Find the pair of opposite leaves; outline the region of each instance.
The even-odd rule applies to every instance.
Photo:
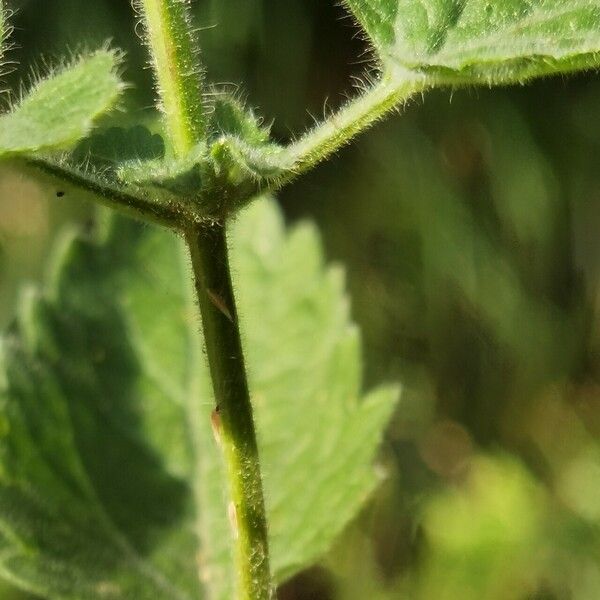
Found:
[[[211,399],[184,252],[178,240],[164,232],[116,220],[91,241],[70,235],[61,246],[51,282],[45,293],[27,292],[15,328],[1,340],[0,567],[3,574],[27,589],[51,598],[231,598],[228,525],[224,517],[220,463],[208,429]],[[360,359],[356,330],[350,325],[339,273],[324,270],[313,230],[305,227],[286,235],[274,205],[263,201],[241,215],[231,237],[265,475],[275,575],[280,582],[318,558],[365,500],[377,479],[371,465],[377,443],[398,397],[394,388],[382,388],[360,401]],[[586,1],[346,0],[374,43],[385,70],[401,81],[411,76],[435,84],[520,82],[532,76],[595,66],[600,45],[600,3]],[[89,132],[96,117],[115,105],[122,86],[116,74],[117,54],[103,49],[39,83],[12,112],[0,118],[0,155],[15,156],[69,146]]]
[[[368,34],[384,70],[401,86],[411,79],[420,80],[426,86],[475,84],[496,85],[525,81],[533,77],[596,67],[600,62],[600,1],[593,0],[345,0],[346,4]],[[0,117],[0,156],[25,154],[67,147],[88,134],[96,117],[113,108],[123,87],[117,75],[119,54],[103,49],[38,82],[27,97],[10,112]],[[0,13],[0,37],[6,28]],[[257,141],[249,139],[251,146]]]

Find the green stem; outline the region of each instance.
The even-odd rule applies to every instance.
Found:
[[[5,52],[4,43],[9,34],[10,30],[7,21],[8,15],[7,10],[4,6],[3,0],[0,0],[0,60]]]
[[[169,202],[160,202],[154,201],[142,195],[138,196],[123,190],[109,182],[65,164],[42,158],[28,158],[23,161],[25,165],[32,167],[71,186],[93,195],[95,201],[122,214],[170,228],[179,228],[181,222],[188,221],[195,217],[188,207],[175,201]]]
[[[223,452],[231,497],[229,513],[234,533],[239,600],[267,600],[273,597],[268,554],[267,526],[255,429],[229,266],[225,227],[219,224],[195,226],[186,231],[186,239],[191,255],[207,353],[217,406],[215,425]]]
[[[285,157],[292,166],[293,176],[296,176],[310,169],[348,143],[358,134],[382,118],[389,112],[406,102],[412,97],[425,89],[424,81],[417,79],[407,79],[403,81],[396,77],[384,76],[362,95],[350,101],[337,112],[293,143],[285,151]],[[284,178],[281,183],[287,183],[288,179]]]
[[[202,95],[203,69],[199,59],[199,45],[193,32],[187,0],[138,0],[138,6],[141,10],[147,41],[151,51],[156,81],[161,100],[161,106],[168,131],[168,136],[173,146],[174,153],[179,156],[185,155],[201,140],[205,138],[206,128],[204,108]]]
[[[233,532],[238,596],[240,600],[268,600],[273,597],[268,552],[267,525],[256,436],[229,265],[225,227],[223,223],[195,223],[190,219],[183,228],[191,256],[208,360],[216,403],[216,426],[219,431],[230,494],[229,512]],[[191,26],[187,0],[138,0],[145,25],[148,41],[153,57],[166,128],[176,157],[184,156],[205,138],[205,118],[200,86],[202,69],[199,63]]]

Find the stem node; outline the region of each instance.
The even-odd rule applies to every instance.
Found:
[[[238,584],[237,589],[239,600],[271,600],[272,590],[268,552],[267,525],[256,436],[231,278],[225,226],[221,223],[199,224],[188,221],[183,228],[191,256],[206,348],[217,410],[213,413],[212,424],[221,446],[230,495],[229,512],[232,528]],[[137,0],[143,17],[148,44],[152,54],[166,128],[175,156],[183,156],[204,138],[206,130],[203,102],[200,86],[202,69],[197,56],[198,52],[190,22],[189,6],[186,0]]]

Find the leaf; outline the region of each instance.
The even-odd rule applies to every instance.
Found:
[[[206,155],[206,145],[201,143],[182,158],[165,157],[165,144],[161,135],[153,133],[144,126],[137,125],[130,128],[111,127],[83,140],[68,159],[55,166],[48,159],[40,166],[73,183],[78,184],[95,194],[97,200],[99,195],[120,201],[119,208],[123,211],[123,203],[133,208],[132,213],[143,214],[146,219],[157,220],[162,224],[172,225],[175,217],[181,216],[182,204],[201,206],[198,197],[202,186],[201,167]]]
[[[72,234],[62,242],[47,291],[26,293],[15,328],[2,339],[0,387],[0,573],[44,597],[76,599],[231,599],[230,531],[226,516],[220,456],[212,437],[210,419],[213,404],[186,253],[179,238],[164,231],[117,218],[92,238]],[[396,403],[397,389],[384,387],[361,399],[359,335],[350,321],[342,274],[338,269],[325,269],[315,228],[304,224],[287,233],[273,201],[260,201],[241,213],[232,233],[232,253],[260,445],[271,528],[272,563],[279,582],[318,559],[364,503],[379,479],[371,464],[384,427]]]
[[[165,155],[165,146],[164,141],[160,135],[154,134],[144,126],[137,125],[129,128],[112,127],[98,132],[83,140],[73,152],[73,158],[80,161],[87,160],[91,161],[94,165],[102,167],[112,167],[124,161],[158,160]]]
[[[214,140],[211,149],[211,154],[216,164],[216,170],[218,174],[224,173],[227,180],[235,185],[241,185],[249,179],[256,184],[267,183],[284,174],[292,165],[290,161],[285,159],[285,154],[281,146],[271,141],[269,127],[265,127],[260,119],[255,116],[254,112],[246,108],[236,97],[223,93],[217,93],[214,103],[212,122]]]
[[[347,4],[371,38],[384,63],[416,75],[424,76],[433,83],[446,84],[476,83],[499,84],[518,82],[534,77],[595,67],[600,63],[600,3],[595,0],[347,0]]]
[[[239,185],[249,179],[258,184],[271,182],[291,171],[293,166],[293,161],[289,159],[283,148],[277,144],[271,143],[256,145],[248,144],[237,138],[229,136],[221,138],[212,145],[211,154],[217,165],[217,170],[226,172],[228,180]]]
[[[46,79],[41,79],[33,88],[28,95],[7,114],[0,116],[0,157],[39,152],[60,149],[73,145],[91,131],[95,119],[113,108],[124,86],[117,73],[120,57],[116,51],[104,49],[83,57],[59,70]]]
[[[253,111],[247,109],[239,100],[232,96],[224,93],[217,93],[213,103],[212,127],[215,131],[216,135],[229,135],[234,136],[249,144],[258,145],[270,142],[270,127],[264,127],[260,119],[256,117]]]
[[[79,170],[82,178],[86,179],[91,175],[109,182],[129,195],[141,195],[149,199],[160,197],[168,203],[176,203],[194,212],[196,218],[215,218],[245,205],[270,183],[291,169],[292,163],[286,156],[281,146],[270,142],[268,128],[263,127],[260,120],[234,97],[218,92],[213,92],[209,148],[205,142],[200,142],[184,156],[175,157],[166,152],[163,138],[140,125],[128,129],[113,127],[86,138],[77,146],[69,162],[74,170]]]

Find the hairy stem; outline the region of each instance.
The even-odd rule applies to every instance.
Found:
[[[23,161],[26,166],[32,167],[54,178],[62,184],[66,184],[93,195],[95,201],[122,214],[170,228],[179,227],[181,222],[194,218],[186,206],[175,201],[168,203],[155,201],[145,196],[127,192],[105,180],[83,172],[69,165],[43,158],[30,158]]]
[[[227,476],[231,495],[228,509],[235,540],[235,554],[240,600],[268,600],[272,593],[268,553],[267,526],[255,429],[230,273],[225,228],[221,224],[197,226],[186,231],[186,238],[191,254],[197,294],[201,312],[205,343],[217,406],[213,425],[216,430],[225,459]]]
[[[2,58],[4,51],[4,42],[7,35],[6,10],[4,7],[3,0],[0,0],[0,58]]]
[[[309,170],[347,144],[358,134],[372,125],[394,109],[425,89],[422,80],[410,79],[400,82],[395,78],[384,76],[371,88],[356,98],[350,101],[340,110],[308,132],[285,150],[287,160],[292,166],[293,177]],[[284,177],[280,183],[287,183],[288,179]]]
[[[215,426],[219,432],[230,493],[229,513],[233,532],[238,595],[240,600],[268,600],[273,596],[269,564],[266,515],[256,437],[229,265],[226,235],[224,223],[195,223],[190,219],[183,228],[191,256],[208,360],[216,403]],[[204,111],[200,86],[202,69],[198,62],[187,0],[138,0],[144,20],[148,41],[153,57],[166,127],[175,156],[183,156],[205,138]]]
[[[161,105],[169,137],[176,155],[184,155],[197,143],[205,137],[206,126],[202,93],[203,71],[199,58],[199,47],[191,26],[188,2],[184,0],[138,0],[137,6],[141,10],[147,41],[151,51],[156,81],[161,100]]]

